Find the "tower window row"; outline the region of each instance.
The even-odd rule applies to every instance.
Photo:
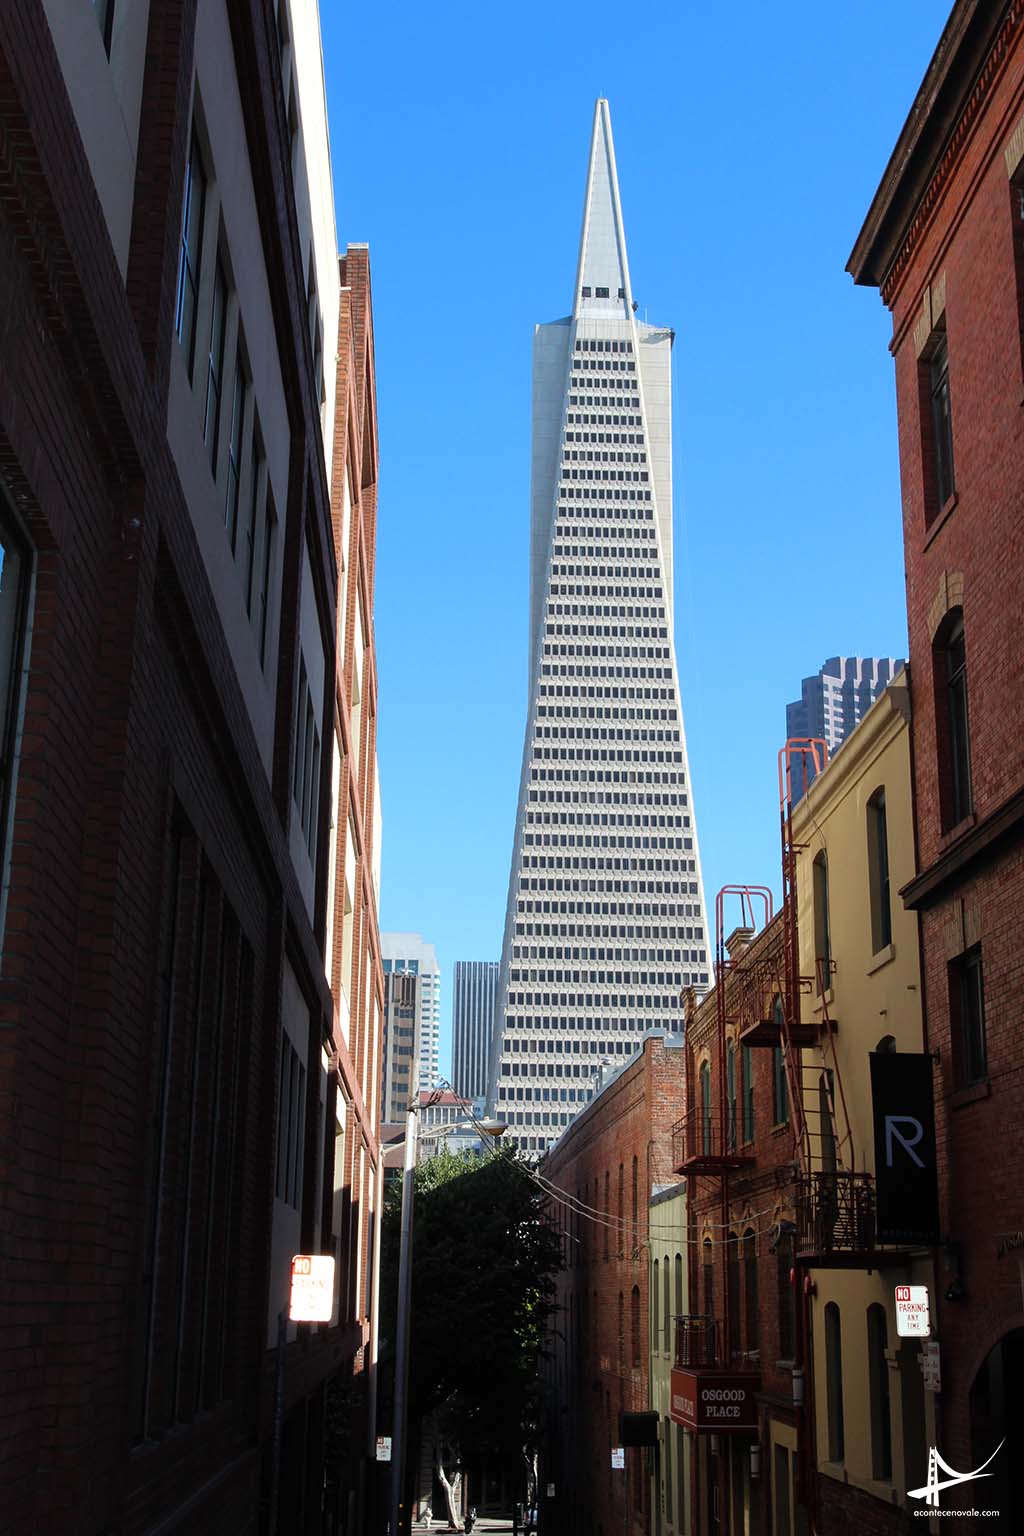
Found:
[[[619,340],[595,338],[581,338],[576,340],[574,348],[575,353],[612,353],[633,355],[632,343],[625,340]],[[618,297],[624,297],[624,292],[620,288]],[[589,290],[583,289],[584,294],[589,296]]]
[[[638,415],[628,415],[580,414],[566,413],[566,426],[578,426],[582,425],[593,426],[643,427],[643,419]],[[621,407],[625,405],[625,401],[615,401],[615,405]],[[596,402],[584,402],[591,405]]]
[[[543,902],[543,912],[540,905],[532,901],[518,904],[519,912],[549,914],[559,917],[583,917],[628,918],[635,924],[642,919],[671,919],[693,914],[693,905],[686,902],[632,902],[628,905],[615,901],[563,901]],[[665,893],[649,893],[645,894],[698,895],[697,882],[685,882],[677,883],[675,890]]]

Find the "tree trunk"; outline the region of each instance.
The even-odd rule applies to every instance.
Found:
[[[438,1474],[444,1489],[448,1511],[450,1530],[459,1530],[459,1514],[456,1502],[461,1482],[461,1472],[456,1471],[453,1479],[449,1481],[445,1471],[440,1450],[438,1456]]]

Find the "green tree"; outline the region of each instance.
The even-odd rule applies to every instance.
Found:
[[[511,1463],[536,1446],[541,1403],[539,1373],[547,1322],[555,1302],[555,1277],[561,1266],[561,1244],[545,1213],[546,1199],[527,1164],[513,1149],[499,1147],[486,1156],[441,1152],[417,1167],[413,1230],[409,1404],[410,1446],[422,1417],[434,1413],[463,1461],[483,1452]],[[393,1371],[400,1230],[401,1181],[388,1192],[383,1219],[382,1258],[382,1365]]]

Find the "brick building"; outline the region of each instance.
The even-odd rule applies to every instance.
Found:
[[[620,1414],[650,1412],[650,1320],[648,1306],[652,1253],[649,1226],[651,1193],[678,1182],[671,1171],[671,1127],[678,1114],[683,1090],[681,1037],[656,1032],[649,1034],[633,1058],[609,1078],[539,1165],[540,1175],[554,1191],[552,1214],[563,1232],[565,1267],[560,1275],[557,1322],[550,1344],[546,1456],[540,1469],[544,1527],[576,1536],[617,1536],[621,1530],[644,1536],[651,1528],[651,1484],[663,1446],[625,1448],[624,1467],[612,1469],[611,1450],[622,1445]],[[658,1225],[657,1252],[682,1253],[684,1232],[673,1235]],[[543,1497],[549,1482],[557,1489],[553,1500]]]
[[[927,1046],[939,1053],[936,1090],[944,1243],[940,1266],[938,1325],[942,1367],[938,1448],[954,1468],[974,1468],[1006,1437],[984,1492],[1012,1529],[1024,1528],[1019,1476],[1024,1439],[1014,1385],[1024,1359],[1021,1251],[1023,1134],[1018,1095],[1024,1043],[1024,974],[1018,916],[1024,891],[1024,733],[1021,728],[1024,675],[1019,618],[1024,602],[1024,4],[961,0],[954,7],[853,250],[848,268],[857,282],[878,287],[893,319],[909,617],[917,873],[901,894],[920,915]],[[959,1490],[963,1503],[978,1504],[980,1483]]]
[[[378,822],[372,613],[376,438],[368,252],[353,246],[338,267],[316,0],[146,4],[144,0],[11,0],[0,8],[0,695],[0,1111],[5,1456],[0,1501],[11,1528],[65,1533],[351,1531],[357,1518],[371,1413],[381,972],[376,914]],[[275,1413],[275,1345],[293,1251],[335,1253],[338,1301],[332,1325],[286,1332],[281,1419]]]
[[[718,900],[719,960],[716,985],[699,1003],[691,1002],[686,1031],[687,1110],[674,1129],[673,1167],[688,1178],[689,1311],[677,1320],[671,1415],[691,1439],[693,1533],[777,1530],[790,1536],[790,1513],[801,1496],[796,1469],[798,1411],[793,1385],[798,1356],[797,1320],[790,1274],[794,1260],[798,1168],[789,1089],[781,1046],[756,1049],[743,1039],[746,1027],[771,1014],[771,999],[785,992],[785,944],[781,913],[755,934],[753,921],[768,914],[763,897],[744,895],[738,910],[743,920],[723,942],[724,898]],[[733,1423],[717,1422],[698,1405],[724,1393],[738,1410]],[[774,1517],[769,1503],[773,1474],[782,1489]]]

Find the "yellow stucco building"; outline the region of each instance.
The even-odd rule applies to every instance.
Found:
[[[933,1258],[928,1248],[878,1251],[874,1238],[873,1178],[876,1167],[869,1054],[923,1052],[917,914],[905,910],[898,892],[915,874],[911,789],[908,681],[902,673],[875,704],[800,801],[793,814],[801,975],[812,980],[802,1002],[802,1018],[822,1025],[821,1046],[803,1050],[801,1066],[809,1167],[822,1175],[806,1181],[800,1219],[802,1249],[831,1250],[822,1264],[800,1269],[798,1279],[806,1286],[809,1334],[818,1525],[836,1536],[863,1530],[905,1529],[908,1489],[925,1481],[928,1446],[934,1443],[934,1397],[926,1385],[919,1340],[897,1337],[894,1287],[905,1284],[927,1285],[934,1315]]]

